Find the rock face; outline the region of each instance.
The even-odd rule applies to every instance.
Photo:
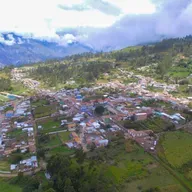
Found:
[[[0,40],[0,64],[5,65],[12,65],[10,64],[16,65],[33,63],[43,61],[50,59],[59,59],[69,55],[82,53],[85,52],[91,52],[94,50],[93,49],[77,42],[75,42],[65,45],[67,46],[62,46],[54,42],[50,42],[42,40],[38,40],[30,38],[24,38],[20,36],[18,36],[12,33],[11,38],[4,42]],[[7,35],[4,35],[4,39],[6,40]]]

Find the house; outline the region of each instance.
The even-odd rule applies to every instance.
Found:
[[[23,128],[22,131],[33,132],[33,127],[28,127],[30,128]]]
[[[74,147],[73,142],[66,142],[65,145],[66,143],[67,147],[72,148]]]
[[[13,111],[9,110],[10,111],[7,111],[5,115],[7,117],[5,118],[9,118],[13,117],[14,114]]]
[[[11,164],[10,166],[10,170],[13,171],[15,171],[17,169],[17,165],[15,164]]]
[[[128,132],[129,135],[134,138],[137,137],[143,137],[147,136],[151,133],[152,133],[154,132],[150,130],[142,131],[136,131],[133,129],[129,129]]]
[[[103,147],[107,146],[109,141],[106,139],[102,139],[104,140],[99,140],[95,142],[96,146],[99,147]]]
[[[75,143],[76,142],[77,144],[81,144],[79,143],[81,142],[79,136],[74,132],[72,132],[70,136],[71,136]]]
[[[136,113],[134,116],[136,121],[140,121],[148,119],[147,118],[147,113]]]
[[[93,121],[92,126],[97,129],[100,128],[100,124],[98,122],[94,122]]]
[[[66,126],[68,127],[68,131],[75,131],[76,129],[76,123],[70,123]]]

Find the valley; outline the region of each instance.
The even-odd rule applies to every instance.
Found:
[[[81,192],[97,189],[101,191],[125,191],[141,192],[156,191],[183,192],[192,190],[191,179],[191,162],[190,149],[192,112],[191,111],[190,71],[186,73],[190,67],[190,57],[184,56],[185,52],[177,54],[170,59],[166,57],[173,48],[156,51],[158,44],[153,47],[136,47],[110,53],[88,53],[68,57],[60,61],[53,61],[18,67],[6,67],[0,71],[0,81],[2,85],[0,95],[1,102],[0,113],[1,124],[0,129],[0,166],[2,190],[8,192],[12,186],[15,191],[36,191],[41,192],[49,190],[61,191],[64,186]],[[161,67],[171,64],[173,68],[161,69]],[[10,183],[10,188],[5,189],[6,183]],[[169,45],[168,40],[162,45]],[[180,71],[173,72],[174,67]],[[176,39],[174,43],[180,41]],[[77,182],[76,177],[80,178]]]

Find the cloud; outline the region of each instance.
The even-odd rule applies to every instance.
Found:
[[[99,29],[95,31],[88,32],[88,38],[83,41],[89,43],[98,49],[105,49],[109,47],[113,49],[117,49],[131,45],[136,45],[142,43],[150,42],[159,40],[163,38],[174,37],[182,37],[187,35],[192,34],[192,0],[160,0],[156,2],[157,11],[153,14],[131,15],[130,14],[126,15],[119,20],[113,25],[107,28],[103,29]]]
[[[75,42],[77,41],[91,46],[96,49],[121,48],[130,45],[134,45],[147,42],[159,40],[163,37],[181,37],[192,33],[192,0],[107,0],[40,0],[19,0],[15,1],[9,0],[0,0],[0,32],[13,32],[21,35],[26,38],[30,38],[44,40],[57,43],[64,46],[68,43]],[[12,38],[6,39],[2,36],[0,36],[0,41],[10,45],[15,43]],[[16,41],[22,43],[22,38],[21,41]]]
[[[8,34],[6,39],[1,33],[0,35],[0,43],[2,43],[10,46],[14,44],[15,44],[15,40],[12,34]]]
[[[106,1],[102,0],[85,0],[83,4],[82,3],[80,4],[75,4],[67,6],[68,5],[58,5],[61,9],[65,10],[69,10],[84,11],[88,10],[95,9],[105,14],[113,15],[117,16],[121,14],[121,9],[110,3]]]
[[[87,4],[93,8],[97,9],[102,12],[106,14],[113,15],[117,16],[121,14],[121,9],[110,3],[106,1],[102,0],[96,0],[98,1],[92,0],[87,0]]]

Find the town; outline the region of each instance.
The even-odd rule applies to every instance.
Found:
[[[98,148],[107,146],[112,141],[111,137],[121,134],[127,139],[133,140],[147,152],[155,154],[159,136],[162,132],[180,129],[187,125],[191,121],[183,111],[185,110],[190,111],[187,105],[190,101],[186,99],[173,98],[168,92],[167,89],[171,90],[176,88],[173,86],[160,85],[156,82],[151,82],[151,79],[145,79],[141,76],[135,76],[139,79],[138,83],[132,83],[125,85],[119,82],[112,82],[99,84],[91,88],[72,89],[70,90],[62,89],[58,91],[42,90],[38,89],[39,83],[30,83],[34,81],[29,80],[31,88],[35,88],[37,92],[34,96],[26,97],[14,96],[5,105],[0,107],[0,154],[4,161],[10,162],[10,172],[4,172],[10,174],[19,172],[32,173],[37,171],[43,166],[40,157],[49,156],[56,153],[73,154],[75,149],[81,149],[85,152]],[[163,86],[165,91],[161,93],[152,92],[146,89],[148,83],[153,83],[156,87]],[[18,72],[16,70],[14,78],[19,78]]]

